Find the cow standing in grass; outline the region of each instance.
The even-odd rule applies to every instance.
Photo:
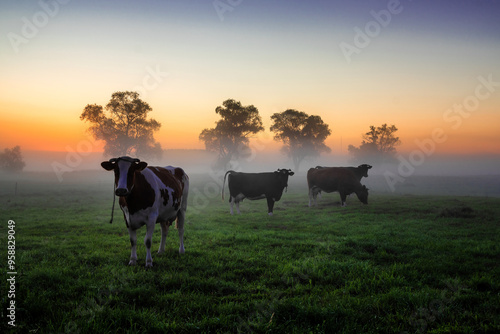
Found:
[[[344,168],[353,172],[356,177],[356,178],[359,182],[364,177],[368,177],[368,170],[372,168],[372,166],[367,164],[363,164],[356,167],[351,167],[353,166],[347,167],[338,167],[340,168]],[[315,169],[332,168],[330,167],[316,166]],[[318,195],[319,194],[321,199],[321,191],[318,191]],[[347,195],[348,198],[351,195]]]
[[[309,191],[309,208],[312,204],[313,199],[316,206],[316,200],[317,194],[321,191],[328,193],[338,191],[341,198],[341,205],[345,207],[346,196],[354,192],[362,203],[367,204],[368,202],[368,190],[366,186],[362,185],[355,174],[350,170],[343,167],[327,167],[323,168],[310,168],[307,174],[307,179]]]
[[[248,173],[236,172],[231,170],[227,172],[224,177],[222,195],[222,199],[224,199],[224,188],[226,177],[229,173],[228,181],[228,185],[230,193],[230,213],[233,214],[233,205],[236,204],[237,213],[240,214],[239,206],[239,202],[246,198],[253,200],[266,198],[268,206],[268,215],[273,215],[273,209],[275,201],[280,201],[283,191],[288,185],[288,177],[295,174],[289,169],[279,169],[275,172],[255,173]]]
[[[170,224],[176,220],[180,243],[179,253],[184,253],[183,235],[189,185],[189,178],[181,168],[171,167],[148,167],[147,163],[126,156],[103,161],[101,165],[106,171],[114,171],[115,179],[115,195],[119,197],[119,203],[124,215],[126,224],[129,231],[131,246],[131,253],[129,265],[135,265],[137,261],[136,245],[137,243],[136,230],[145,224],[147,230],[144,242],[147,250],[146,261],[146,267],[151,267],[153,262],[151,254],[152,237],[154,229],[156,223],[160,223],[162,234],[158,253],[164,253],[166,240]]]

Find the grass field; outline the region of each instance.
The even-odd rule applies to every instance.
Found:
[[[185,235],[186,254],[179,256],[177,231],[172,228],[167,239],[167,252],[161,256],[153,254],[154,268],[145,269],[144,227],[138,234],[139,266],[127,267],[130,254],[128,236],[121,212],[116,207],[114,224],[109,224],[112,195],[112,180],[91,179],[84,183],[23,182],[15,192],[5,191],[0,195],[2,283],[2,332],[23,333],[359,333],[499,333],[500,327],[500,198],[408,195],[370,192],[369,205],[364,206],[352,195],[346,208],[339,207],[339,194],[324,194],[317,207],[308,209],[306,189],[291,185],[275,208],[275,216],[267,217],[265,201],[244,201],[241,205],[242,215],[230,216],[227,203],[215,195],[216,187],[201,176],[191,176],[192,188]],[[7,247],[9,219],[15,222],[15,298],[9,297]],[[15,327],[10,327],[7,308],[15,300]],[[154,250],[159,246],[160,230],[157,225],[153,240]],[[11,189],[13,184],[3,180],[1,186]]]

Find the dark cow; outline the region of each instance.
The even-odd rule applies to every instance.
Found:
[[[307,174],[307,179],[309,191],[309,208],[312,204],[312,199],[314,199],[314,203],[316,206],[316,197],[319,192],[323,191],[328,193],[337,191],[340,193],[341,201],[341,205],[345,207],[346,196],[354,192],[362,203],[367,204],[368,196],[368,190],[365,186],[361,184],[354,172],[343,167],[326,167],[324,168],[310,168]]]
[[[359,181],[364,177],[368,177],[368,170],[372,168],[372,166],[367,164],[363,164],[356,167],[343,167],[341,168],[345,168],[353,172]],[[316,169],[331,168],[331,167],[316,166]]]
[[[129,231],[131,246],[131,253],[129,265],[135,265],[137,261],[136,245],[137,241],[136,230],[145,224],[147,230],[144,242],[147,250],[146,261],[146,267],[152,267],[151,247],[153,231],[156,223],[160,223],[162,232],[161,241],[158,252],[159,254],[164,252],[166,239],[170,225],[176,220],[180,243],[179,253],[185,253],[183,239],[185,214],[187,206],[187,199],[189,187],[189,178],[182,169],[170,166],[166,167],[147,167],[147,163],[126,156],[103,161],[100,165],[107,171],[114,171],[115,179],[115,195],[119,197],[119,203],[124,215],[126,224]]]
[[[275,201],[280,201],[284,188],[288,186],[288,177],[295,174],[289,169],[279,169],[275,172],[257,173],[248,173],[236,172],[231,170],[226,173],[224,177],[222,195],[222,199],[224,199],[224,188],[226,177],[229,173],[228,181],[228,185],[230,193],[230,213],[233,214],[233,204],[236,203],[237,214],[240,214],[239,206],[239,202],[246,198],[253,200],[266,198],[268,206],[268,214],[272,215]]]

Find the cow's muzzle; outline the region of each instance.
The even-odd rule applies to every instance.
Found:
[[[117,188],[115,191],[116,196],[121,196],[119,197],[126,196],[130,193],[129,192],[126,188]]]

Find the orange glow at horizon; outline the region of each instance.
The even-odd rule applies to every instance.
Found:
[[[357,105],[345,105],[335,108],[330,106],[303,108],[296,108],[309,114],[319,115],[330,127],[332,134],[324,141],[334,155],[348,155],[348,145],[359,147],[362,141],[362,135],[368,131],[370,125],[379,126],[384,123],[397,125],[401,144],[395,148],[400,153],[410,152],[419,148],[417,142],[428,141],[432,136],[432,131],[437,128],[442,128],[446,140],[435,144],[435,153],[440,154],[500,154],[500,130],[496,113],[496,101],[492,101],[463,121],[458,129],[453,129],[453,123],[448,124],[442,121],[442,109],[430,116],[427,114],[416,116],[398,113],[398,106],[377,113],[377,107]],[[84,106],[79,100],[78,106],[60,106],[56,109],[47,106],[34,108],[30,105],[18,105],[0,101],[3,110],[0,119],[3,129],[0,135],[1,149],[19,145],[23,151],[75,151],[82,150],[102,153],[104,142],[93,140],[87,130],[89,125],[78,118]],[[213,128],[219,116],[214,113],[215,106],[223,104],[221,101],[210,107],[203,108],[198,105],[182,112],[180,104],[175,107],[176,111],[161,112],[172,108],[166,108],[161,104],[156,102],[149,116],[159,121],[163,125],[154,135],[155,140],[160,143],[163,149],[204,149],[204,143],[199,140],[199,134],[205,128]],[[261,107],[256,103],[264,123],[265,130],[250,140],[252,145],[260,150],[267,151],[279,151],[283,144],[273,140],[273,134],[269,130],[271,113],[284,111],[270,104]],[[322,112],[322,109],[330,110],[337,109],[345,112]],[[245,105],[252,104],[251,101],[241,101]],[[98,100],[97,104],[106,104]],[[366,114],[358,110],[367,110]]]

